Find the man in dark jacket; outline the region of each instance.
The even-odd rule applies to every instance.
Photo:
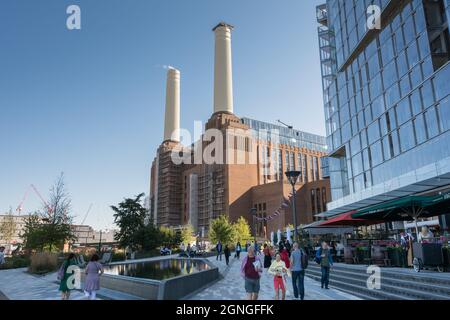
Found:
[[[222,261],[223,245],[222,247],[221,241],[218,241],[217,245],[216,246],[217,255],[216,260],[219,260],[220,257],[220,261]]]
[[[333,265],[333,261],[330,248],[329,249],[328,243],[324,241],[321,247],[318,251],[317,249],[316,257],[316,261],[319,265],[320,263],[322,273],[321,280],[321,284],[322,290],[325,286],[325,289],[329,289],[329,279],[330,269]]]

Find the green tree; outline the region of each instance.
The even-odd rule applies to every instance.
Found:
[[[3,220],[0,224],[0,238],[4,239],[7,243],[8,245],[15,235],[17,231],[17,224],[14,219],[13,212],[12,214],[12,209],[10,209],[8,214],[4,216]]]
[[[172,248],[180,244],[181,240],[181,233],[176,232],[173,228],[169,227],[160,227],[160,235],[161,243],[167,245]]]
[[[159,229],[152,223],[143,226],[139,228],[136,234],[137,240],[142,250],[149,251],[155,249],[159,246],[161,245],[162,241],[161,233]]]
[[[240,242],[241,244],[245,242],[246,241],[251,239],[251,234],[250,227],[247,221],[244,217],[241,216],[233,225],[234,231],[234,242]]]
[[[24,248],[30,250],[39,249],[43,250],[45,245],[42,241],[43,235],[43,231],[41,227],[41,217],[36,213],[34,214],[30,214],[24,221],[24,226],[22,232],[20,236],[23,241]]]
[[[234,237],[234,230],[233,226],[229,221],[228,217],[223,215],[211,221],[209,232],[209,238],[212,243],[215,243],[219,241],[224,244],[232,244]]]
[[[189,224],[182,227],[180,235],[181,239],[180,239],[182,243],[192,243],[196,239],[194,235],[194,230],[192,225],[190,224]]]
[[[21,238],[23,239],[25,248],[31,250],[51,251],[63,249],[65,243],[76,240],[72,230],[71,225],[73,219],[70,214],[71,206],[71,200],[66,188],[63,174],[62,172],[50,190],[50,195],[48,203],[44,205],[43,210],[34,214],[29,216],[25,221],[24,229]]]
[[[116,206],[111,206],[112,210],[115,212],[114,219],[115,224],[119,227],[119,231],[115,235],[115,240],[119,241],[120,247],[124,248],[129,247],[133,250],[136,250],[143,246],[145,237],[145,218],[147,214],[147,209],[141,205],[141,201],[144,196],[143,192],[133,199],[129,198],[125,199]]]

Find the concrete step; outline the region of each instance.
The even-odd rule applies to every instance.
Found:
[[[362,280],[351,276],[331,274],[330,277],[330,283],[338,280],[342,282],[349,283],[359,286],[361,290],[374,291],[379,291],[391,293],[400,297],[407,297],[412,299],[429,300],[435,300],[450,299],[448,295],[437,294],[432,292],[427,292],[423,290],[413,288],[405,287],[398,286],[398,284],[392,283],[393,284],[388,284],[382,281],[382,286],[380,290],[372,290],[368,289],[366,283],[366,279]],[[321,274],[318,272],[314,272],[314,276],[319,280]],[[307,273],[308,276],[312,273]]]
[[[330,287],[339,290],[343,291],[358,297],[365,300],[406,300],[403,297],[393,294],[379,290],[368,290],[367,287],[364,287],[358,284],[354,284],[349,282],[338,279],[334,279],[330,281]],[[320,276],[312,274],[307,273],[307,277],[320,282]]]
[[[414,281],[415,277],[406,277],[413,280],[406,280],[399,278],[395,278],[392,273],[385,273],[382,269],[382,286],[381,290],[372,290],[368,289],[366,283],[368,276],[362,269],[356,270],[353,268],[345,268],[341,267],[333,269],[330,275],[330,282],[337,287],[344,289],[353,286],[352,290],[357,290],[358,293],[377,298],[400,299],[445,300],[450,299],[450,286],[426,283],[422,281]],[[321,273],[319,266],[310,266],[307,270],[306,275],[320,282]]]
[[[415,273],[412,269],[396,268],[388,268],[382,267],[381,269],[384,277],[388,277],[398,279],[409,280],[429,284],[435,284],[442,285],[450,287],[450,273],[427,272]],[[355,265],[335,264],[332,269],[336,271],[338,270],[349,271],[362,274],[366,274],[366,270],[367,266],[361,265]],[[314,263],[311,263],[308,268],[315,268],[320,269],[320,266]]]
[[[396,278],[391,274],[387,274],[382,269],[381,273],[382,281],[382,285],[391,285],[399,287],[421,291],[441,296],[441,298],[450,299],[450,286],[432,283],[418,282],[414,280],[404,280],[400,278]],[[332,277],[336,277],[341,276],[363,281],[365,283],[367,280],[369,275],[365,273],[355,272],[351,270],[337,269],[333,269],[331,275]],[[321,272],[319,268],[312,268],[307,271],[316,272],[319,276]]]

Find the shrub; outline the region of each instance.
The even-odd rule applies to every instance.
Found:
[[[57,254],[51,253],[44,252],[40,253],[36,253],[31,256],[31,260],[29,268],[29,272],[37,274],[42,274],[54,271],[57,269],[58,265],[58,259]]]
[[[125,259],[125,254],[122,250],[122,252],[114,252],[112,256],[112,262],[117,262],[126,260]]]
[[[15,256],[9,257],[5,259],[5,264],[1,265],[0,269],[9,269],[24,268],[29,266],[30,262],[30,258],[24,255],[18,255],[20,256]]]

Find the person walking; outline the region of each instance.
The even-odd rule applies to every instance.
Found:
[[[285,247],[288,252],[289,258],[291,254],[291,248],[292,250],[291,245],[289,239],[287,239],[285,245]]]
[[[256,255],[254,246],[248,247],[248,252],[242,262],[240,270],[241,274],[245,281],[245,288],[247,295],[247,300],[257,300],[259,295],[260,287],[260,280],[263,270],[263,264],[261,260],[260,256]]]
[[[327,289],[329,289],[329,281],[330,269],[333,265],[333,262],[330,247],[329,249],[328,243],[324,241],[321,247],[317,250],[316,257],[316,261],[321,267],[322,276],[321,277],[321,287]]]
[[[264,268],[266,269],[270,267],[272,262],[272,258],[271,256],[270,249],[267,244],[264,244],[263,255],[264,253]]]
[[[240,258],[240,254],[242,250],[242,248],[240,242],[237,242],[236,246],[236,250],[235,257],[236,258],[239,260]]]
[[[223,247],[221,241],[218,241],[217,246],[216,244],[216,249],[217,253],[216,260],[219,260],[219,257],[221,262],[222,260]]]
[[[229,264],[229,258],[231,254],[231,252],[228,245],[225,245],[224,252],[225,259],[227,267]]]
[[[180,256],[182,257],[186,254],[185,251],[185,247],[184,243],[181,243],[180,248]]]
[[[85,297],[91,300],[96,300],[96,293],[100,288],[100,276],[104,273],[102,264],[98,262],[99,258],[98,254],[94,254],[91,258],[86,268],[85,274],[86,274],[84,289]]]
[[[298,243],[296,241],[293,245],[293,249],[290,260],[291,266],[292,280],[294,295],[295,299],[299,299],[304,300],[305,293],[304,284],[305,271],[307,267],[308,262],[308,258],[306,252],[300,248]]]
[[[70,296],[70,292],[74,289],[73,283],[69,283],[69,279],[74,273],[73,269],[68,272],[68,269],[72,266],[77,266],[78,264],[76,260],[76,257],[74,253],[70,253],[66,259],[64,261],[60,269],[58,276],[61,282],[60,281],[59,291],[61,291],[61,294],[62,300],[69,300]],[[70,280],[73,281],[75,280]]]
[[[287,275],[289,270],[286,266],[284,261],[282,259],[281,261],[281,256],[280,254],[276,254],[275,259],[271,264],[268,271],[269,273],[270,274],[274,276],[274,282],[275,298],[276,300],[280,300],[279,292],[281,291],[282,292],[282,296],[281,300],[285,300],[286,294],[286,288],[284,282],[283,277]]]
[[[290,268],[290,263],[288,250],[284,247],[283,246],[280,250],[281,261],[282,260],[283,260],[287,268]]]
[[[5,255],[4,250],[5,252],[5,247],[1,246],[3,247],[0,247],[0,266],[4,264],[5,264]]]

